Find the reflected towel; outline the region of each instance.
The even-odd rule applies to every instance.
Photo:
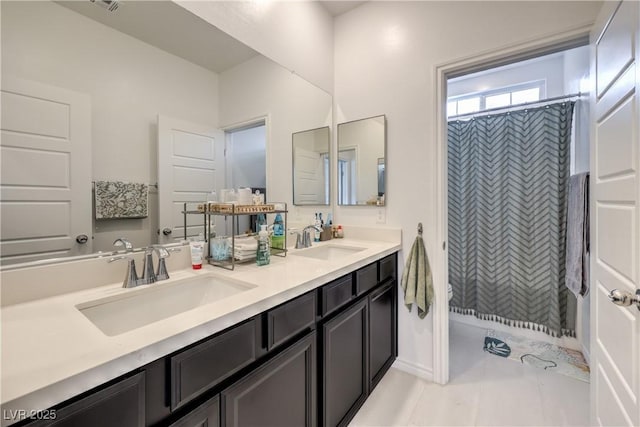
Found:
[[[570,177],[568,187],[566,246],[566,262],[565,285],[577,296],[586,294],[589,289],[589,203],[588,199],[589,187],[589,173],[580,173]]]
[[[422,319],[427,315],[434,295],[432,275],[426,251],[423,240],[421,236],[417,236],[409,254],[402,277],[401,284],[404,291],[404,302],[410,312],[413,302],[418,306],[418,316]]]
[[[132,183],[116,181],[96,181],[94,194],[95,206],[95,219],[117,219],[146,218],[148,215],[148,185],[141,183]]]

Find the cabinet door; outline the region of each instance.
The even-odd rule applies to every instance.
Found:
[[[170,427],[220,427],[219,417],[220,405],[219,396],[216,396],[198,407],[194,410],[170,425]]]
[[[175,410],[248,365],[257,359],[259,350],[258,345],[260,325],[258,317],[231,328],[215,337],[170,357],[171,371],[171,409]]]
[[[107,387],[59,409],[46,411],[50,419],[46,420],[39,420],[28,424],[29,427],[53,426],[58,427],[82,427],[86,426],[97,427],[143,427],[145,423],[145,373],[141,372]]]
[[[221,393],[222,417],[225,426],[230,427],[247,426],[292,427],[315,426],[317,417],[316,406],[316,335],[315,330]]]
[[[322,328],[323,361],[322,414],[322,422],[324,426],[331,426],[346,425],[367,397],[368,376],[367,371],[367,351],[368,299],[363,299],[352,307],[341,313],[324,324]]]
[[[397,292],[395,284],[395,279],[391,281],[372,292],[369,296],[369,316],[370,320],[369,329],[369,390],[372,390],[386,372],[395,359],[397,352],[397,338],[396,315],[397,306],[396,302],[397,296]]]

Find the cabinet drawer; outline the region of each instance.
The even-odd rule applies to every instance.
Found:
[[[211,339],[182,352],[170,358],[171,376],[171,409],[174,410],[243,368],[255,360],[258,354],[259,320],[255,318],[237,326]]]
[[[339,308],[348,302],[353,298],[352,274],[349,274],[326,285],[321,288],[321,315],[324,316]]]
[[[216,427],[220,426],[220,398],[218,394],[215,397],[209,400],[178,420],[171,424],[169,427],[194,427],[198,426],[203,427]]]
[[[296,334],[314,325],[316,321],[316,303],[315,292],[309,292],[268,312],[268,351],[280,344]]]
[[[378,279],[377,263],[373,263],[356,271],[356,295],[360,295],[364,293],[370,289],[376,286],[378,282],[377,277]]]
[[[38,420],[28,424],[29,427],[58,426],[63,427],[84,426],[107,427],[115,426],[130,427],[145,427],[145,373],[141,372],[87,396],[75,402],[56,410],[44,411],[45,415],[52,415],[50,420]]]
[[[396,253],[388,256],[379,261],[380,266],[378,282],[382,282],[390,278],[396,279]]]

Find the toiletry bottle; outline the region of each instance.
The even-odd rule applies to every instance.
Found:
[[[216,236],[215,228],[215,224],[211,221],[209,228],[209,240],[208,238],[209,246],[209,257],[212,257],[214,252],[214,243],[213,243]]]
[[[314,227],[315,225],[314,236],[314,241],[319,243],[320,239],[320,235],[322,227],[320,218],[319,217],[318,213],[316,213],[315,216]]]
[[[259,233],[262,225],[267,225],[266,218],[265,214],[261,213],[257,215],[256,224],[256,232]]]
[[[337,237],[339,238],[343,238],[344,237],[344,233],[343,229],[341,225],[338,225],[337,233]]]
[[[200,233],[197,238],[195,237],[190,238],[189,245],[190,243],[191,256],[192,264],[192,268],[197,270],[202,268],[204,248],[204,234]]]
[[[273,248],[285,249],[285,244],[284,225],[281,214],[277,213],[274,220],[273,227],[273,231],[272,240],[271,244]]]
[[[270,262],[270,244],[269,237],[266,225],[262,223],[260,231],[258,234],[258,244],[256,254],[256,264],[259,266],[268,265]]]
[[[215,190],[212,190],[207,196],[207,206],[206,211],[212,211],[212,205],[214,205],[218,203],[217,194]]]

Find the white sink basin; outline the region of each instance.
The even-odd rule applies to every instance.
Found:
[[[77,305],[76,308],[107,336],[114,336],[190,310],[206,304],[218,301],[254,288],[254,285],[225,280],[209,276],[202,276],[169,283],[157,283],[136,288],[129,293],[122,294],[91,301]]]
[[[336,260],[363,250],[366,248],[360,247],[338,245],[323,245],[300,250],[292,251],[292,255],[302,256],[322,260]]]

